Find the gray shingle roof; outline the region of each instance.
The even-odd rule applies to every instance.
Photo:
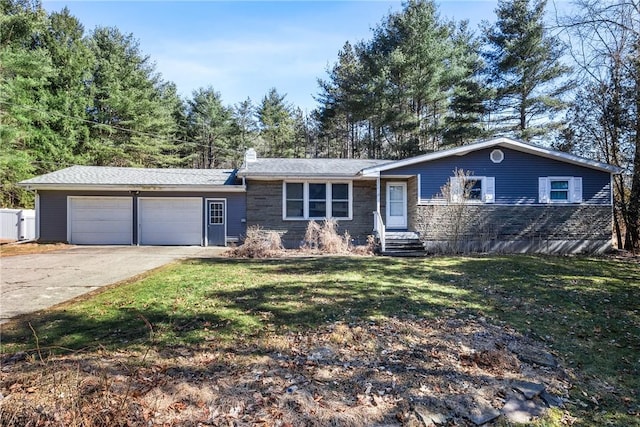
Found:
[[[115,186],[119,185],[128,186],[146,185],[153,186],[207,186],[230,185],[235,184],[235,170],[207,169],[160,169],[113,167],[83,166],[74,166],[29,179],[21,182],[22,185],[36,186],[40,184],[47,185],[104,185]]]
[[[272,176],[279,177],[286,176],[309,177],[342,177],[355,176],[362,170],[366,168],[378,166],[391,162],[387,160],[349,159],[293,159],[271,158],[260,158],[253,162],[249,163],[238,171],[238,176],[257,177],[263,177]]]

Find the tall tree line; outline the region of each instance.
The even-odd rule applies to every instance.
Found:
[[[500,0],[496,12],[496,23],[483,23],[480,35],[474,35],[465,21],[457,23],[441,18],[434,0],[409,0],[400,12],[390,14],[374,29],[372,40],[345,44],[326,80],[320,80],[319,109],[320,135],[329,152],[347,157],[386,157],[399,158],[467,143],[489,135],[507,134],[526,140],[549,140],[562,123],[555,116],[566,109],[566,96],[572,87],[570,68],[561,62],[562,45],[545,27],[545,0]]]
[[[272,88],[257,106],[249,99],[234,106],[224,106],[221,95],[212,86],[195,90],[189,99],[181,98],[174,83],[164,80],[132,34],[125,34],[114,27],[98,27],[88,32],[67,8],[47,14],[38,0],[0,0],[0,207],[31,206],[33,196],[15,185],[20,180],[75,164],[145,167],[176,167],[211,168],[240,166],[246,148],[255,147],[263,154],[281,157],[307,155],[306,146],[296,142],[310,140],[306,133],[309,128],[307,115],[286,102],[286,96]]]

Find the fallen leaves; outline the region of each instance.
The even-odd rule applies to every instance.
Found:
[[[80,412],[85,426],[105,424],[146,425],[204,424],[209,425],[369,425],[373,424],[408,425],[421,418],[415,410],[418,406],[438,419],[446,419],[457,425],[472,425],[472,411],[465,403],[482,401],[487,408],[482,415],[494,412],[513,391],[511,384],[516,380],[536,380],[563,397],[568,393],[567,375],[559,368],[544,367],[520,361],[513,349],[524,348],[547,354],[545,347],[507,327],[494,326],[483,319],[457,320],[391,319],[377,322],[335,323],[307,332],[290,332],[238,342],[232,347],[222,347],[210,342],[197,347],[171,348],[139,354],[98,352],[77,354],[50,359],[44,371],[26,362],[18,363],[3,371],[0,391],[6,396],[0,403],[0,413],[27,414],[38,406],[58,416],[37,415],[56,426],[62,414]],[[61,392],[65,392],[65,398],[52,398]]]

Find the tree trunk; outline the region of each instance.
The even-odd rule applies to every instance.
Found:
[[[634,138],[635,152],[633,162],[633,170],[630,197],[629,200],[629,223],[626,225],[630,235],[632,250],[640,250],[640,40],[636,41],[635,69],[635,107],[636,111],[635,124],[635,134]]]

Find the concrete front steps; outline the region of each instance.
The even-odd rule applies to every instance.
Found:
[[[407,231],[389,231],[385,233],[385,251],[381,251],[381,255],[403,257],[418,257],[423,256],[426,254],[423,243],[421,241],[418,233]]]

